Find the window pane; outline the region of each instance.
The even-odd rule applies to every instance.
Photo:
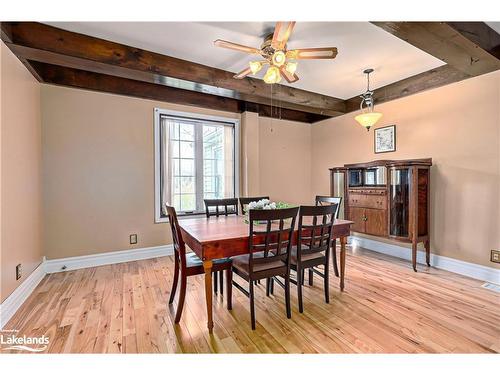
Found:
[[[194,158],[194,142],[189,142],[181,141],[180,144],[180,157],[185,158]]]
[[[195,178],[193,177],[181,177],[181,189],[182,193],[195,193]]]
[[[185,194],[181,195],[181,210],[184,211],[195,211],[196,207],[196,201],[195,194]]]
[[[194,141],[194,125],[190,124],[182,124],[180,128],[180,140],[190,141]]]
[[[171,142],[172,150],[172,156],[173,158],[177,158],[180,157],[179,150],[179,142],[177,141],[173,141]]]
[[[181,158],[180,163],[181,169],[180,167],[181,176],[195,176],[195,164],[194,159],[182,159]]]
[[[233,128],[220,125],[203,125],[203,154],[204,158],[203,165],[203,185],[204,191],[203,195],[206,199],[209,195],[215,198],[234,197],[234,169],[233,154],[234,150],[233,133]]]
[[[180,211],[181,209],[180,199],[180,195],[176,194],[174,196],[174,201],[173,199],[174,208],[177,210],[175,211]]]
[[[177,122],[173,122],[170,127],[170,138],[178,140],[179,138],[179,123]]]
[[[180,166],[179,168],[180,163],[180,159],[173,159],[173,175],[175,176],[179,176],[180,174]]]
[[[180,187],[180,177],[174,177],[174,189],[173,193],[176,194],[174,193],[179,193],[181,192]]]

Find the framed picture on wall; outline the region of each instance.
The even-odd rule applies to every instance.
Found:
[[[374,134],[374,143],[375,153],[379,153],[392,152],[396,151],[396,126],[394,125],[384,127],[375,129]]]

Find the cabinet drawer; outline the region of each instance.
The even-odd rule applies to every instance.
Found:
[[[353,207],[360,207],[380,209],[385,209],[386,205],[387,199],[385,195],[369,195],[353,194],[349,196],[349,205]]]

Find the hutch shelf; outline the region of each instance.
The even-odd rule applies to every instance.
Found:
[[[412,244],[412,260],[413,268],[416,272],[417,243],[423,242],[426,252],[426,262],[430,267],[430,246],[429,225],[430,211],[429,207],[430,201],[429,193],[431,158],[424,159],[396,160],[379,160],[370,162],[354,164],[347,164],[342,167],[335,167],[330,169],[331,179],[331,196],[343,196],[343,217],[353,221],[351,231],[395,240]]]

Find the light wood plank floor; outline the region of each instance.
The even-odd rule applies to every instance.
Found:
[[[321,280],[316,275],[314,287],[306,286],[304,293],[305,312],[301,315],[297,309],[296,288],[292,287],[292,319],[286,319],[283,290],[276,285],[274,297],[265,297],[265,283],[258,285],[256,306],[257,330],[251,331],[248,299],[233,287],[233,311],[227,311],[224,296],[216,295],[214,299],[214,333],[211,337],[207,332],[203,280],[202,276],[189,278],[185,308],[180,325],[173,325],[174,307],[167,305],[173,271],[173,259],[169,257],[92,268],[48,275],[4,329],[20,329],[19,335],[48,335],[50,339],[49,353],[171,353],[187,352],[196,353],[219,352],[241,353],[436,353],[454,352],[465,353],[500,352],[500,294],[481,288],[481,282],[444,271],[419,266],[420,273],[414,273],[408,262],[360,249],[347,253],[346,288],[342,294],[339,290],[337,277],[332,276],[330,304],[325,304]]]

